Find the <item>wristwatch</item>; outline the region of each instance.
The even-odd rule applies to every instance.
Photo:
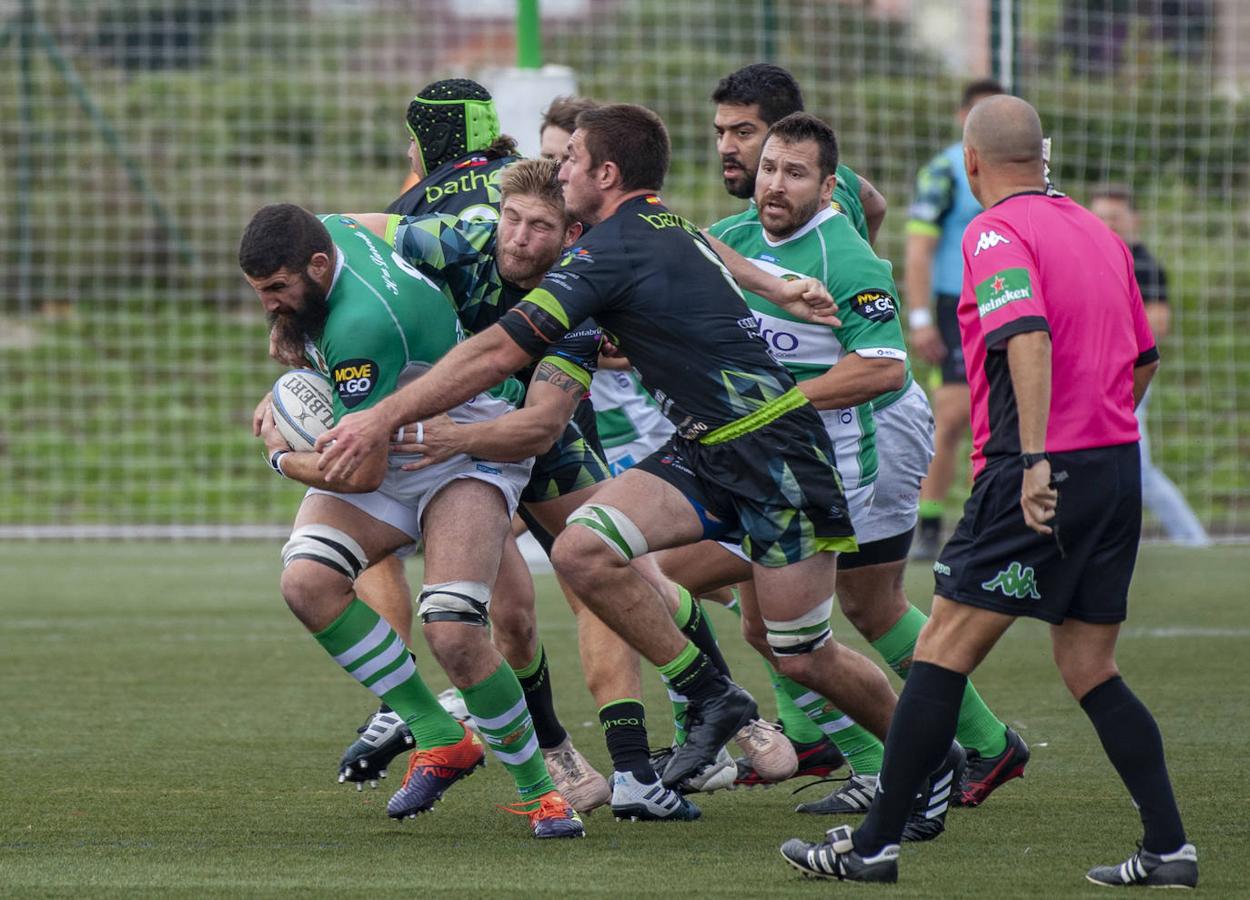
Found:
[[[1043,452],[1038,453],[1020,453],[1020,459],[1023,469],[1027,470],[1039,463],[1043,461],[1049,461],[1048,453]]]

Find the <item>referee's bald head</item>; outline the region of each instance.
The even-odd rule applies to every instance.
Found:
[[[1008,166],[1025,168],[1042,165],[1043,136],[1040,118],[1032,105],[1017,97],[1003,94],[986,98],[975,104],[969,114],[964,128],[964,145],[974,149],[983,163],[995,168]]]

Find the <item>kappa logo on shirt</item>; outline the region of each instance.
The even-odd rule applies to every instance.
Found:
[[[1002,244],[1011,244],[1010,240],[1004,237],[995,231],[991,230],[981,232],[978,238],[977,245],[973,255],[977,256],[984,250],[992,249]]]

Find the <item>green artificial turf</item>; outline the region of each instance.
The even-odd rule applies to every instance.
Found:
[[[384,816],[385,801],[403,771],[364,794],[335,783],[336,761],[371,707],[371,697],[333,665],[287,611],[277,592],[278,544],[0,544],[0,610],[0,894],[7,896],[592,896],[824,897],[863,889],[803,879],[781,861],[776,848],[788,836],[815,838],[835,821],[795,815],[791,785],[696,798],[705,817],[690,824],[617,823],[605,810],[588,817],[585,841],[536,842],[523,822],[494,808],[516,798],[498,763],[451,790],[434,814],[397,824]],[[1024,621],[1012,630],[974,679],[986,701],[1031,744],[1033,755],[1025,780],[1010,783],[978,810],[955,810],[937,843],[903,849],[900,885],[876,892],[895,897],[1103,897],[1082,875],[1089,865],[1122,860],[1140,835],[1137,817],[1087,722],[1052,670],[1045,627]],[[1249,691],[1238,661],[1250,632],[1242,607],[1250,549],[1192,551],[1152,546],[1143,550],[1119,658],[1126,678],[1159,718],[1189,835],[1199,848],[1203,896],[1250,895],[1250,867],[1245,866],[1250,781],[1241,752],[1250,740]],[[579,748],[603,771],[609,767],[592,702],[580,682],[572,622],[550,576],[539,576],[540,617],[562,717]],[[763,667],[735,634],[736,620],[719,608],[711,613],[736,677],[773,711]],[[668,706],[654,673],[645,672],[653,746],[669,740]],[[907,581],[914,601],[926,598],[932,582],[917,566]],[[447,684],[421,646],[421,668],[436,691]],[[798,799],[821,797],[823,785]]]

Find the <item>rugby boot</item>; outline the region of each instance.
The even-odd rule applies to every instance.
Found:
[[[923,789],[917,796],[915,805],[903,830],[902,840],[910,842],[928,841],[938,837],[944,830],[945,818],[956,791],[965,763],[966,754],[958,742],[953,742],[947,757],[939,768],[930,775]]]
[[[751,695],[726,678],[724,693],[703,702],[689,701],[686,712],[687,741],[675,748],[662,776],[665,787],[676,786],[689,777],[700,774],[713,763],[726,741],[758,717],[757,707]]]
[[[396,819],[410,818],[430,810],[452,785],[486,763],[481,739],[461,723],[465,733],[463,738],[455,744],[431,749],[414,751],[410,757],[408,769],[401,787],[387,802],[387,815]]]
[[[1196,888],[1198,881],[1198,870],[1196,849],[1193,844],[1186,843],[1177,851],[1167,854],[1155,854],[1144,850],[1138,844],[1138,851],[1122,864],[1094,867],[1085,875],[1088,881],[1105,886],[1138,886],[1168,888]]]
[[[589,763],[571,743],[571,738],[567,738],[555,748],[541,750],[548,771],[558,791],[578,813],[587,813],[609,802],[611,795],[611,790],[606,779],[596,770]]]
[[[1030,758],[1030,752],[1027,745],[1014,730],[1006,728],[1006,746],[1003,752],[996,756],[987,758],[970,749],[967,754],[967,763],[961,783],[959,795],[955,801],[957,806],[972,807],[978,806],[996,789],[1014,778],[1022,777],[1024,769]]]
[[[799,804],[795,812],[821,815],[838,814],[862,814],[867,812],[875,795],[878,779],[878,775],[852,774],[844,780],[844,784],[820,800]]]
[[[382,707],[372,714],[357,731],[359,737],[346,749],[339,763],[338,783],[350,782],[355,783],[358,791],[363,789],[365,783],[376,789],[378,779],[386,777],[389,765],[395,756],[411,748],[414,743],[410,730],[398,714],[386,707]]]
[[[833,742],[823,737],[813,742],[799,742],[787,737],[794,750],[798,763],[798,768],[790,778],[811,777],[825,778],[847,763],[844,757]],[[737,758],[738,774],[734,785],[747,787],[762,786],[770,786],[773,782],[765,779],[756,771],[747,758]]]
[[[611,807],[614,817],[619,821],[692,821],[700,818],[701,812],[694,804],[658,781],[650,784],[642,784],[632,773],[616,771],[612,777],[612,794]]]
[[[897,881],[897,861],[900,845],[894,844],[885,845],[876,855],[866,858],[859,855],[854,849],[851,837],[851,827],[843,825],[829,830],[824,841],[812,844],[797,838],[788,840],[780,848],[781,855],[792,866],[808,877],[864,882],[893,883]]]
[[[698,775],[683,780],[676,788],[683,795],[700,792],[712,793],[718,790],[733,788],[738,771],[737,765],[726,749],[722,748],[713,764]],[[655,771],[660,772],[664,770],[674,750],[674,747],[666,747],[650,753],[650,762]]]
[[[538,839],[569,838],[585,837],[584,824],[572,805],[557,791],[551,791],[534,800],[519,802],[499,807],[503,811],[528,817],[534,837]]]
[[[768,783],[775,783],[793,777],[797,772],[799,765],[795,747],[778,725],[759,719],[754,719],[735,733],[734,740],[743,751],[747,761],[758,776]]]

